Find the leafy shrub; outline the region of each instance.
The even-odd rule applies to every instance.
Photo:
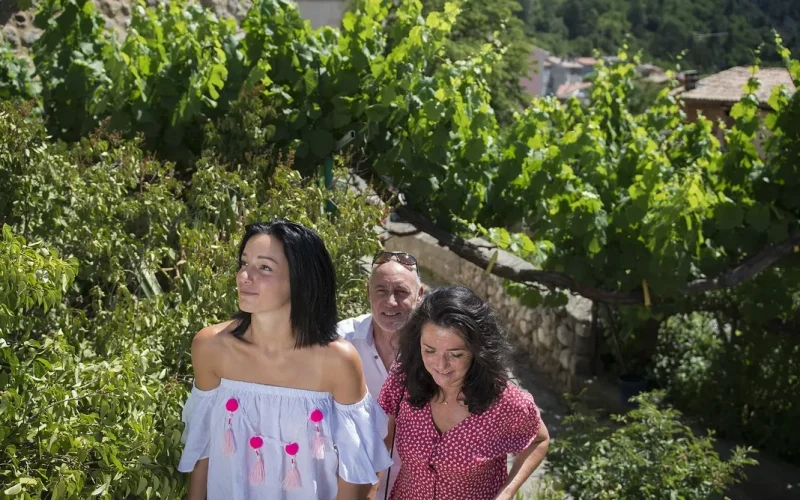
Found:
[[[757,462],[750,457],[752,449],[738,447],[728,461],[722,461],[714,450],[712,436],[698,437],[679,420],[680,414],[677,410],[659,407],[657,402],[663,397],[662,393],[644,393],[636,397],[639,407],[626,415],[614,416],[615,422],[622,425],[610,427],[588,413],[576,413],[564,419],[560,439],[554,441],[548,453],[548,460],[559,481],[576,499],[602,499],[625,498],[655,499],[670,498],[704,499],[721,498],[726,488],[742,478],[742,468]]]
[[[795,337],[744,324],[737,327],[710,315],[694,314],[671,318],[662,329],[655,363],[654,374],[659,383],[664,387],[671,402],[702,424],[717,430],[720,435],[728,439],[743,440],[763,450],[770,450],[793,462],[800,462],[800,437],[797,432],[797,423],[800,419],[800,341]]]
[[[228,73],[228,59],[234,57],[236,22],[232,19],[220,19],[211,11],[196,3],[183,0],[160,3],[153,9],[146,8],[145,0],[137,0],[131,11],[131,21],[125,41],[106,54],[104,65],[114,84],[108,89],[105,99],[96,106],[97,114],[111,116],[109,127],[129,134],[138,132],[144,135],[148,149],[160,152],[163,157],[189,164],[200,155],[202,142],[196,140],[207,120],[215,118],[221,95]]]
[[[75,142],[95,127],[99,119],[95,110],[96,103],[103,102],[105,93],[112,83],[103,63],[104,54],[112,47],[111,35],[105,29],[105,23],[91,0],[44,0],[38,3],[38,11],[34,21],[36,27],[44,31],[33,47],[33,58],[37,73],[42,81],[42,102],[49,129],[52,134]]]
[[[37,98],[40,91],[40,84],[34,80],[32,66],[29,59],[21,56],[17,55],[11,44],[0,35],[0,99],[12,99],[19,98],[25,100]]]
[[[61,301],[62,295],[73,278],[78,264],[74,258],[64,261],[58,258],[57,252],[38,245],[30,245],[22,238],[13,234],[10,226],[3,224],[0,251],[0,316],[4,318],[10,318],[19,310],[29,310],[38,305],[46,311]]]
[[[177,162],[180,175],[190,177],[200,150],[202,129],[209,128],[209,144],[231,144],[218,152],[226,162],[246,163],[247,145],[294,155],[293,167],[307,176],[316,172],[343,134],[355,131],[368,174],[404,192],[407,207],[422,213],[443,227],[475,233],[482,227],[503,229],[498,245],[505,248],[509,228],[522,228],[508,249],[545,270],[563,272],[575,279],[540,278],[550,287],[566,283],[585,294],[596,288],[617,292],[614,300],[639,304],[648,289],[655,302],[683,303],[687,283],[718,276],[771,244],[788,242],[798,231],[798,118],[800,99],[784,88],[773,91],[767,113],[757,97],[760,83],[754,78],[745,86],[745,97],[731,109],[732,126],[724,132],[725,148],[716,137],[713,121],[701,118],[687,124],[681,104],[665,88],[640,116],[631,113],[637,60],[622,50],[619,64],[598,64],[589,106],[540,98],[503,130],[497,125],[486,76],[502,66],[500,50],[488,43],[462,61],[442,58],[461,7],[457,2],[445,3],[443,11],[426,13],[418,1],[358,0],[355,10],[345,13],[340,29],[311,29],[290,1],[255,0],[237,34],[232,24],[182,0],[147,9],[138,1],[124,43],[108,34],[89,0],[43,0],[36,23],[45,32],[34,46],[34,62],[43,86],[42,101],[50,134],[75,142],[103,120],[130,139],[141,132],[147,148]],[[264,98],[265,106],[252,112],[234,105],[242,91]],[[800,81],[800,67],[777,39],[774,41],[794,80]],[[784,286],[793,277],[779,272]]]
[[[4,229],[0,245],[0,483],[8,496],[23,498],[178,498],[185,494],[185,477],[175,471],[180,452],[180,410],[190,385],[191,371],[189,349],[193,333],[208,324],[229,318],[235,309],[234,276],[237,244],[245,223],[284,216],[315,228],[324,239],[336,265],[340,312],[344,316],[367,310],[361,258],[379,248],[373,227],[381,215],[378,207],[366,205],[362,194],[346,189],[326,191],[273,157],[261,155],[251,161],[269,166],[268,172],[218,162],[215,150],[206,151],[190,179],[181,180],[172,164],[159,162],[141,151],[137,143],[100,130],[71,145],[48,142],[43,122],[4,101],[0,105],[0,177],[9,181],[2,185]],[[324,211],[328,197],[339,207],[335,216]]]
[[[655,298],[673,298],[680,308],[686,282],[718,275],[768,245],[784,241],[798,230],[798,96],[776,89],[762,124],[755,79],[747,84],[746,97],[730,111],[735,123],[726,133],[726,148],[721,147],[707,118],[686,124],[679,103],[665,91],[642,116],[628,111],[634,64],[601,66],[593,86],[590,108],[543,98],[519,115],[509,130],[498,128],[484,77],[497,62],[498,52],[488,45],[465,61],[442,61],[443,48],[460,8],[454,3],[423,18],[417,1],[362,0],[344,17],[341,30],[312,30],[289,1],[257,0],[242,24],[243,37],[207,11],[176,1],[149,11],[138,2],[127,39],[121,44],[110,35],[90,0],[41,0],[35,24],[45,31],[33,49],[45,124],[8,104],[0,108],[0,219],[18,235],[76,259],[81,264],[57,314],[36,307],[13,317],[13,356],[30,372],[39,360],[64,359],[56,371],[30,377],[16,370],[14,388],[42,395],[30,409],[15,401],[9,412],[24,416],[0,424],[11,433],[63,411],[63,419],[90,433],[97,447],[79,441],[65,472],[49,451],[12,442],[15,468],[0,470],[3,480],[24,480],[24,492],[56,491],[61,477],[70,477],[62,493],[69,496],[142,494],[136,451],[90,427],[79,427],[83,420],[97,421],[92,405],[113,403],[113,418],[138,420],[137,411],[161,411],[145,431],[111,426],[116,435],[151,444],[147,496],[175,495],[171,426],[186,385],[169,396],[144,396],[131,384],[131,397],[146,406],[126,406],[112,391],[102,401],[84,388],[102,388],[68,370],[95,372],[103,359],[142,384],[145,395],[168,375],[186,384],[188,338],[202,324],[228,317],[233,307],[231,272],[235,238],[247,221],[287,214],[316,228],[328,242],[337,266],[342,312],[364,308],[359,258],[377,248],[371,225],[378,213],[347,190],[325,191],[286,167],[313,175],[344,132],[357,131],[365,165],[372,177],[387,179],[406,196],[407,206],[446,226],[475,231],[486,225],[492,240],[541,268],[568,273],[579,284],[638,297],[648,286]],[[766,288],[779,294],[777,317],[785,321],[796,299],[787,291],[795,276],[787,268],[773,274],[780,282],[753,281],[746,294],[764,298]],[[780,48],[795,81],[800,81],[800,65]],[[327,196],[340,208],[337,216],[324,213]],[[760,134],[767,134],[763,156],[754,145]],[[382,23],[392,17],[391,47]],[[66,433],[52,416],[53,436]],[[509,234],[509,227],[524,227],[527,232]],[[751,299],[751,317],[762,305]],[[71,144],[49,142],[48,133]],[[139,352],[142,366],[127,355]]]
[[[174,336],[179,324],[167,322],[171,317],[158,315],[152,300],[139,304],[130,297],[120,301],[116,309],[89,322],[73,311],[63,311],[49,329],[33,333],[40,337],[6,343],[2,348],[2,370],[8,377],[1,386],[0,436],[3,448],[0,482],[9,485],[7,495],[21,494],[21,498],[39,498],[49,494],[51,498],[86,498],[94,494],[106,498],[125,498],[131,495],[150,498],[173,498],[181,493],[184,481],[174,470],[180,451],[180,407],[186,395],[185,382],[162,368],[164,352],[157,339],[135,342],[131,331],[148,331],[154,318]],[[116,346],[97,353],[92,337],[116,336]],[[109,325],[127,324],[127,330],[108,330],[102,320],[114,320]]]
[[[569,497],[564,490],[558,488],[555,481],[552,476],[541,476],[532,495],[524,496],[520,493],[515,496],[515,500],[567,500]]]
[[[715,135],[714,123],[704,117],[687,124],[681,104],[665,89],[641,115],[631,113],[637,60],[622,50],[619,64],[598,64],[589,107],[540,98],[501,131],[491,104],[486,75],[501,66],[501,52],[488,43],[462,61],[442,58],[460,11],[459,3],[446,3],[442,11],[423,15],[420,1],[358,0],[355,10],[345,13],[340,29],[311,29],[290,1],[255,0],[237,35],[232,24],[182,0],[146,10],[141,0],[135,8],[125,42],[117,42],[103,28],[89,0],[47,0],[41,3],[37,24],[46,30],[34,48],[36,67],[44,86],[42,100],[51,134],[74,142],[104,119],[128,138],[142,132],[147,148],[177,162],[180,175],[190,176],[199,153],[203,128],[225,162],[246,163],[249,149],[294,155],[293,168],[312,176],[343,134],[355,131],[364,162],[361,166],[375,179],[387,179],[404,194],[408,206],[447,228],[475,232],[484,227],[504,230],[497,245],[506,247],[508,228],[523,228],[508,249],[545,270],[567,273],[582,291],[600,287],[637,304],[647,289],[657,303],[666,298],[681,303],[688,282],[718,276],[772,243],[785,243],[798,229],[797,127],[800,99],[784,89],[774,90],[766,115],[756,96],[760,84],[754,77],[744,88],[746,97],[731,109],[732,126],[725,132],[725,149]],[[800,68],[776,39],[776,46],[795,80],[800,81]],[[262,106],[247,107],[259,97]],[[785,285],[792,277],[779,273]]]
[[[205,128],[205,147],[212,150],[226,163],[237,165],[246,165],[259,171],[260,175],[270,177],[273,162],[263,162],[264,155],[277,148],[274,142],[280,111],[261,95],[262,87],[255,87],[251,89],[244,89],[238,98],[232,102],[227,113],[215,122],[209,122]]]

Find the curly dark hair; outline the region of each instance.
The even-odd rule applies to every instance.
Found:
[[[496,314],[486,301],[477,296],[471,289],[461,286],[445,286],[436,289],[426,295],[421,305],[417,307],[399,336],[399,347],[398,368],[404,376],[408,392],[408,402],[419,409],[437,396],[439,388],[423,364],[421,348],[422,327],[430,322],[439,327],[450,328],[460,333],[473,357],[472,364],[466,374],[462,391],[467,406],[471,414],[480,414],[492,405],[506,387],[510,362],[511,347],[507,340],[505,332],[498,323]]]

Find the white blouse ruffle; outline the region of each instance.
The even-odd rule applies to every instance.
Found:
[[[223,379],[219,387],[209,391],[201,391],[194,386],[183,410],[182,419],[185,424],[182,440],[184,448],[177,470],[190,473],[198,460],[209,458],[208,499],[240,500],[261,499],[336,499],[338,476],[349,483],[362,484],[376,484],[378,472],[388,469],[392,462],[383,440],[387,434],[388,418],[369,393],[359,402],[349,405],[341,405],[328,393],[280,387]],[[301,480],[301,487],[286,491],[282,487],[282,481],[291,466],[291,458],[283,447],[289,443],[297,443],[299,451],[294,457]],[[260,449],[264,464],[265,477],[263,483],[254,486],[249,480],[249,472],[258,458],[248,441],[254,436],[262,437],[263,445]],[[311,452],[317,426],[309,417],[316,409],[324,415],[318,427],[327,445],[323,459],[315,459]],[[223,454],[225,434],[229,419],[235,447],[230,457]],[[225,406],[230,399],[236,400],[237,409],[231,413]]]

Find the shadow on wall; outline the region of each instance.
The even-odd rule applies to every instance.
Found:
[[[6,24],[10,20],[12,15],[19,10],[18,5],[18,0],[3,0],[0,4],[0,24]]]

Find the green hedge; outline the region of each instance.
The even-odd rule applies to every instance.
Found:
[[[274,158],[260,157],[254,163],[273,165],[265,177],[256,168],[232,167],[217,160],[214,151],[208,150],[189,179],[178,179],[173,165],[153,160],[134,143],[98,132],[71,146],[46,141],[43,123],[10,103],[0,103],[0,172],[9,181],[0,188],[6,207],[0,253],[0,483],[7,495],[23,498],[176,498],[185,492],[185,478],[175,470],[182,449],[180,411],[190,385],[191,371],[189,349],[193,334],[205,325],[228,318],[235,309],[235,249],[246,222],[284,216],[315,228],[326,242],[336,264],[341,316],[366,311],[361,257],[373,253],[379,245],[373,228],[382,212],[366,204],[361,194],[344,189],[326,192]],[[329,195],[339,208],[336,216],[327,215],[324,208]]]
[[[800,338],[767,328],[754,328],[746,324],[737,326],[722,315],[694,314],[671,318],[663,328],[655,361],[654,377],[666,390],[670,400],[700,424],[717,430],[719,435],[728,439],[746,442],[762,450],[769,450],[794,463],[800,463],[800,435],[797,431],[797,424],[800,420]]]
[[[722,499],[727,488],[744,478],[743,467],[757,463],[751,456],[754,450],[747,448],[736,448],[728,461],[721,460],[713,446],[713,439],[710,435],[699,437],[680,421],[681,415],[676,409],[660,406],[663,393],[653,392],[634,397],[639,406],[626,415],[612,416],[616,423],[611,425],[586,412],[578,412],[564,418],[559,434],[563,437],[556,437],[548,454],[551,469],[560,483],[574,498],[584,500],[609,500],[618,498],[651,500],[672,499]]]

